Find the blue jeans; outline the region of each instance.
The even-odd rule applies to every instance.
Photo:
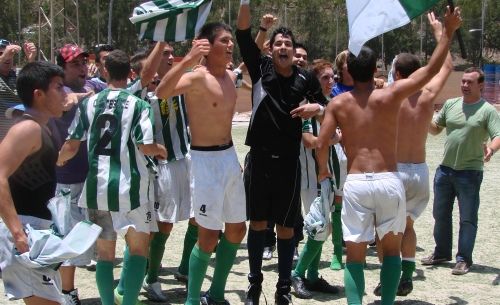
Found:
[[[476,238],[478,219],[478,211],[480,202],[479,193],[483,177],[483,172],[478,170],[454,170],[448,167],[442,165],[437,168],[434,180],[434,195],[433,216],[435,221],[434,232],[434,239],[436,244],[434,255],[439,258],[452,258],[452,214],[455,197],[457,197],[458,201],[460,220],[458,251],[456,255],[457,262],[464,261],[469,264],[472,264],[472,254]]]

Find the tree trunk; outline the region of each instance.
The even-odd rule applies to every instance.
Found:
[[[109,3],[108,20],[108,33],[107,44],[110,45],[112,44],[112,18],[113,6],[114,0],[110,0]]]

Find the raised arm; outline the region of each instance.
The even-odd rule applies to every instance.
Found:
[[[170,70],[162,79],[156,90],[156,95],[160,98],[166,98],[186,93],[188,89],[192,86],[194,78],[197,72],[189,73],[191,75],[184,76],[186,70],[196,65],[202,57],[208,54],[210,50],[210,42],[206,39],[201,39],[199,40],[193,40],[190,52],[185,56],[181,62],[171,68]]]
[[[240,3],[239,14],[238,12],[237,23],[237,29],[240,30],[245,30],[249,28],[251,24],[250,21],[251,16],[250,12],[250,8],[249,4],[250,0],[242,0]]]
[[[437,75],[432,78],[431,81],[424,86],[424,91],[429,101],[433,102],[434,100],[442,89],[446,81],[451,73],[453,69],[452,57],[449,51],[448,52],[445,61]],[[427,14],[428,21],[433,30],[436,41],[438,41],[442,35],[442,24],[436,18],[433,12]]]
[[[265,14],[261,19],[259,30],[255,39],[255,43],[262,52],[264,50],[264,46],[267,36],[267,31],[276,23],[277,19],[276,17],[275,17],[271,14]]]
[[[160,64],[164,48],[166,46],[166,42],[157,42],[155,46],[151,52],[148,56],[145,62],[140,74],[141,82],[142,87],[146,87],[151,81],[154,77]]]
[[[461,25],[460,7],[456,7],[452,13],[448,6],[445,16],[445,25],[444,30],[438,43],[427,65],[417,70],[406,79],[395,82],[393,86],[389,87],[392,91],[396,100],[401,100],[418,91],[438,73],[447,55],[454,31]]]

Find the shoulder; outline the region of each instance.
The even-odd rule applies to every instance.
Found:
[[[482,110],[486,113],[490,115],[494,115],[498,116],[498,113],[496,109],[492,104],[487,101],[483,99],[482,102],[484,103],[481,106]]]
[[[29,143],[36,146],[36,145],[41,146],[42,137],[41,139],[42,131],[42,127],[38,123],[34,121],[29,119],[25,119],[20,121],[12,126],[8,132],[6,136],[18,143]]]

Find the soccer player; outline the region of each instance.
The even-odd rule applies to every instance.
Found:
[[[330,175],[327,165],[329,142],[338,125],[342,131],[342,142],[347,155],[348,165],[348,174],[345,182],[342,212],[343,233],[347,248],[347,261],[344,274],[346,296],[349,304],[361,304],[364,291],[364,265],[366,254],[366,247],[369,241],[373,239],[376,231],[380,239],[384,254],[381,272],[381,285],[382,305],[393,304],[395,298],[401,271],[401,241],[406,222],[405,193],[403,184],[397,172],[397,156],[396,152],[398,115],[402,101],[417,91],[438,73],[447,55],[453,33],[461,24],[460,10],[457,6],[452,13],[448,7],[445,17],[445,29],[428,65],[417,70],[406,79],[398,81],[383,89],[375,89],[373,77],[376,67],[376,57],[373,51],[365,46],[357,57],[350,53],[348,59],[348,69],[354,81],[354,89],[335,98],[328,104],[318,139],[318,150],[319,182]]]
[[[325,279],[319,276],[319,265],[324,241],[321,241],[308,237],[305,245],[301,252],[300,257],[292,273],[292,285],[298,298],[308,299],[313,297],[312,291],[317,291],[327,293],[338,293],[338,288],[329,284]],[[315,158],[315,153],[316,141],[320,127],[319,122],[314,118],[303,120],[302,129],[302,141],[300,158],[302,177],[302,183],[301,196],[304,215],[308,215],[312,203],[318,195],[319,190],[317,180],[317,164]],[[311,72],[319,81],[325,98],[329,97],[333,83],[333,65],[324,59],[314,60]],[[331,158],[329,164],[334,160],[339,161],[334,146],[330,146],[331,150]],[[340,137],[334,137],[331,142],[332,145],[337,143]],[[339,185],[335,182],[335,186]]]
[[[287,304],[291,301],[290,290],[291,282],[290,277],[295,246],[293,228],[300,211],[300,168],[299,155],[301,136],[301,118],[308,118],[320,113],[323,107],[317,103],[326,103],[317,79],[309,73],[293,64],[295,42],[291,30],[282,27],[275,30],[271,36],[270,44],[272,56],[261,56],[261,52],[251,36],[250,23],[250,8],[249,1],[241,1],[237,24],[238,28],[236,35],[243,59],[248,69],[252,82],[252,116],[249,127],[246,142],[251,148],[245,166],[245,183],[250,226],[247,243],[249,256],[250,273],[248,277],[250,284],[244,304],[258,304],[262,286],[262,257],[267,221],[276,222],[279,278],[276,287],[275,300],[276,304]],[[299,106],[304,99],[308,99],[311,103]]]
[[[97,242],[97,250],[99,258],[96,269],[96,281],[103,305],[110,305],[114,304],[113,287],[113,263],[115,256],[116,232],[124,233],[130,255],[124,259],[124,293],[122,301],[118,296],[118,303],[126,305],[136,304],[138,294],[141,288],[143,277],[136,275],[145,273],[148,252],[149,234],[157,226],[150,210],[149,181],[145,158],[141,155],[155,156],[160,159],[166,158],[166,151],[164,147],[154,143],[154,128],[153,115],[149,104],[126,91],[127,79],[130,69],[129,57],[122,51],[116,50],[108,54],[105,63],[108,79],[108,89],[82,102],[69,131],[69,138],[63,146],[59,154],[58,165],[63,165],[76,154],[82,140],[87,140],[89,164],[89,170],[78,206],[87,207],[92,220],[104,229]]]
[[[234,45],[230,26],[220,23],[208,23],[203,26],[189,53],[164,76],[156,91],[157,96],[166,97],[184,94],[191,135],[191,188],[195,220],[198,225],[198,241],[192,251],[189,264],[189,273],[187,305],[210,304],[225,304],[224,293],[227,278],[241,241],[246,233],[246,218],[244,192],[240,165],[232,142],[231,129],[236,99],[235,74],[225,68],[231,60]],[[200,298],[200,292],[210,257],[217,244],[216,265],[210,289]],[[205,57],[205,66],[197,67],[193,72],[183,73],[188,69],[198,64],[202,57]],[[224,227],[224,232],[218,245],[219,233]],[[262,257],[262,251],[258,254]]]
[[[406,199],[406,227],[403,235],[401,251],[402,259],[402,273],[397,292],[397,296],[407,296],[413,289],[412,275],[415,269],[415,257],[417,240],[413,225],[415,221],[426,208],[429,198],[429,173],[425,158],[426,153],[425,146],[428,130],[434,111],[434,101],[444,85],[453,68],[451,56],[449,52],[445,62],[436,76],[420,90],[403,101],[399,114],[397,146],[398,171],[405,187]],[[405,79],[421,66],[419,60],[415,55],[406,53],[398,54],[393,69],[393,77],[395,81]],[[429,13],[427,16],[437,42],[442,35],[442,25],[435,17],[433,13]],[[378,256],[383,259],[383,249],[378,249]],[[380,295],[380,285],[374,291],[374,295]]]
[[[181,262],[174,276],[177,280],[187,283],[188,279],[189,257],[198,237],[198,230],[193,214],[190,187],[189,155],[190,137],[188,126],[187,113],[184,94],[172,97],[164,96],[159,97],[154,95],[148,96],[148,100],[154,112],[156,128],[156,141],[166,147],[168,158],[164,160],[159,160],[157,165],[158,177],[155,184],[155,200],[154,209],[158,222],[159,232],[154,233],[150,245],[150,257],[147,274],[142,287],[147,291],[147,295],[150,300],[163,301],[168,300],[162,291],[158,276],[162,257],[165,250],[165,245],[175,223],[189,219],[188,227],[184,239],[184,245]],[[158,71],[160,80],[172,67],[174,57],[172,45],[166,44],[163,50],[163,54]]]

